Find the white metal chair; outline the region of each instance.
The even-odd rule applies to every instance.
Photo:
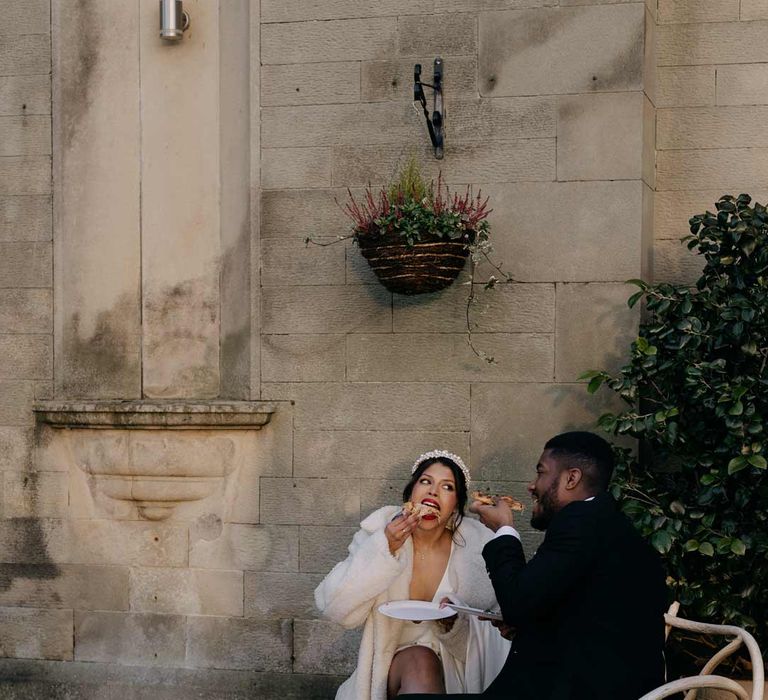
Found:
[[[699,688],[712,688],[730,691],[740,700],[764,700],[764,667],[761,652],[755,638],[745,630],[737,626],[700,623],[677,617],[679,603],[674,602],[665,616],[667,637],[672,627],[689,631],[707,634],[729,636],[734,638],[708,661],[698,676],[689,677],[670,682],[644,695],[640,700],[661,700],[677,693],[686,691],[685,700],[695,700]],[[713,674],[717,666],[726,658],[744,644],[749,654],[752,667],[752,677],[753,687],[751,695],[741,685],[726,677]]]

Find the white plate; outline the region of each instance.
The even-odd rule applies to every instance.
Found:
[[[432,620],[446,618],[454,615],[456,613],[448,607],[440,608],[438,603],[415,600],[402,600],[400,601],[392,601],[380,605],[378,609],[382,614],[396,619],[407,620]]]
[[[458,612],[462,612],[473,615],[499,621],[503,621],[503,617],[500,612],[494,612],[470,607],[458,605],[451,603],[447,603],[447,606]]]

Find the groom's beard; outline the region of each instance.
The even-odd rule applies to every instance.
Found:
[[[534,509],[530,523],[533,528],[544,532],[548,527],[559,508],[559,502],[557,494],[559,479],[555,479],[546,492],[538,496],[538,507]]]

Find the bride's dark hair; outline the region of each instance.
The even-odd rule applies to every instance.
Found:
[[[403,492],[403,502],[410,501],[413,489],[415,485],[421,477],[425,470],[430,466],[437,463],[444,465],[450,469],[454,477],[456,488],[457,501],[456,518],[454,524],[456,530],[463,519],[468,497],[468,493],[467,484],[463,472],[455,462],[449,458],[441,456],[427,459],[420,463],[413,473]]]

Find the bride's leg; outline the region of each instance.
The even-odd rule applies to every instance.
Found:
[[[442,668],[439,658],[432,650],[424,646],[415,645],[402,650],[395,655],[391,664],[388,677],[388,698],[393,698],[399,694],[410,693],[425,693],[440,694],[445,693]]]

